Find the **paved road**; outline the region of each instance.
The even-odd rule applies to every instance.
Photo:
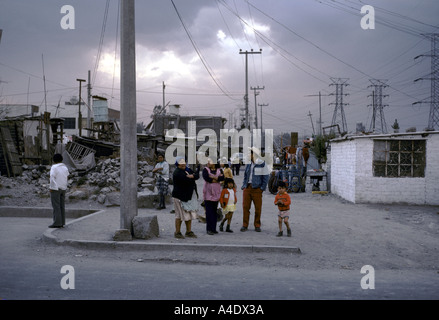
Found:
[[[361,289],[361,278],[368,274],[361,274],[360,270],[342,269],[312,270],[282,266],[276,267],[251,263],[255,258],[242,255],[234,265],[225,265],[221,263],[223,254],[227,262],[227,253],[209,253],[214,256],[204,261],[191,261],[189,253],[181,252],[174,255],[151,258],[143,252],[130,251],[126,252],[107,250],[102,251],[77,249],[44,244],[41,240],[41,235],[48,223],[48,219],[40,218],[0,218],[0,240],[2,244],[0,251],[0,299],[10,300],[19,299],[108,299],[123,300],[127,299],[188,300],[279,300],[302,299],[439,299],[439,274],[434,270],[375,270],[375,289]],[[75,289],[62,289],[61,284],[64,277],[74,274],[70,272],[62,274],[61,269],[65,264],[74,267]]]

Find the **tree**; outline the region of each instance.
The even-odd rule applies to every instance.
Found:
[[[319,164],[326,163],[327,159],[327,142],[332,139],[335,138],[335,134],[331,134],[329,135],[318,135],[315,137],[313,142],[310,148],[313,153],[315,154],[319,162]]]

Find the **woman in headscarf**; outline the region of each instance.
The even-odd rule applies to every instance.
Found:
[[[182,157],[177,157],[176,162],[176,168],[173,174],[173,190],[172,195],[174,203],[175,215],[175,232],[174,234],[175,238],[184,239],[185,237],[192,238],[198,238],[191,230],[191,221],[197,219],[198,203],[197,199],[198,197],[196,182],[199,178],[199,166],[197,166],[196,172],[192,171],[189,167],[186,166],[186,160]],[[185,236],[182,235],[181,228],[182,221],[184,221],[186,226],[186,231]]]

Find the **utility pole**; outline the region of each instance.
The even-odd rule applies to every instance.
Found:
[[[82,134],[82,121],[81,104],[81,96],[82,82],[83,82],[87,81],[83,79],[76,79],[79,83],[79,100],[78,105],[79,103],[78,112],[78,121],[79,135],[81,138]]]
[[[122,230],[128,230],[132,235],[132,221],[137,214],[137,144],[136,119],[136,67],[135,36],[135,0],[124,0],[120,2],[121,8],[120,14],[121,18],[121,91],[121,141],[120,145],[121,163],[121,180],[120,213],[120,226]]]
[[[258,90],[264,90],[265,88],[265,86],[261,88],[261,87],[257,86],[259,87],[250,87],[251,90],[254,90],[255,106],[255,129],[258,129],[258,125],[257,110],[257,104],[256,100],[257,94],[258,96],[260,92],[255,91]]]
[[[319,126],[319,135],[322,135],[323,131],[322,130],[322,123],[323,125],[322,118],[321,100],[322,95],[320,91],[318,95],[307,95],[304,97],[313,97],[318,96],[319,98],[319,122],[318,120]],[[330,96],[328,95],[323,95],[326,96]]]
[[[424,37],[430,39],[431,43],[431,53],[427,55],[418,55],[415,59],[426,56],[431,57],[431,78],[419,78],[414,81],[416,82],[422,80],[430,80],[431,82],[430,110],[428,122],[427,130],[435,130],[439,129],[439,86],[438,82],[439,78],[439,33],[435,33],[433,34],[423,34]],[[417,104],[426,103],[422,101],[414,102],[413,105]]]
[[[245,89],[246,91],[244,99],[245,101],[245,127],[250,130],[249,119],[249,106],[248,87],[248,55],[251,54],[259,54],[263,53],[261,48],[260,51],[253,51],[253,49],[252,48],[250,52],[248,51],[243,52],[241,48],[239,54],[245,54]]]
[[[162,108],[162,112],[165,108],[165,91],[166,85],[165,87],[165,83],[163,80],[162,87],[163,103]]]
[[[44,60],[44,56],[42,53],[42,62],[43,76],[44,92],[45,109],[45,112],[47,112],[47,97],[46,82],[45,73]]]
[[[348,104],[343,102],[343,97],[348,95],[344,93],[344,87],[348,86],[347,81],[350,79],[336,78],[330,78],[334,82],[329,86],[335,86],[336,88],[335,93],[336,99],[334,103],[330,103],[335,105],[331,126],[335,126],[338,124],[341,129],[341,133],[345,133],[348,131],[346,119],[344,110],[344,106]],[[335,129],[330,129],[332,133]]]
[[[377,116],[379,113],[380,119],[380,133],[387,133],[387,125],[385,120],[383,108],[388,105],[383,105],[383,97],[388,97],[388,95],[383,95],[383,88],[388,86],[384,83],[388,80],[382,80],[372,79],[369,81],[373,84],[369,86],[374,88],[372,95],[372,100],[373,114],[371,123],[370,127],[370,131],[375,132],[376,130],[376,124]]]
[[[92,106],[91,91],[92,87],[91,86],[91,72],[89,69],[88,74],[88,87],[87,85],[88,91],[88,101],[87,120],[87,128],[90,129],[91,129],[91,110]],[[92,131],[88,130],[87,136],[90,137],[91,133],[91,132]]]
[[[260,119],[261,126],[260,128],[262,133],[263,128],[263,124],[262,111],[262,107],[267,106],[269,106],[269,104],[257,104],[261,107],[260,110]]]
[[[312,115],[310,111],[309,111],[308,115],[310,118],[310,119],[312,126],[313,131],[313,135],[315,135],[315,131],[313,122],[312,117]]]

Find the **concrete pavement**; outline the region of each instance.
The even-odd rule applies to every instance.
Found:
[[[171,205],[165,210],[139,209],[138,216],[157,215],[159,227],[160,237],[148,240],[134,239],[133,241],[115,242],[113,236],[116,230],[120,229],[120,207],[110,207],[83,217],[72,217],[65,228],[42,230],[44,240],[55,244],[82,248],[133,250],[174,252],[184,249],[201,259],[209,252],[223,251],[234,252],[238,261],[240,253],[263,252],[253,255],[258,259],[274,265],[281,263],[308,269],[328,269],[359,270],[365,265],[371,265],[378,269],[387,270],[430,270],[435,273],[439,270],[439,220],[439,207],[427,206],[353,204],[331,195],[312,194],[308,185],[306,193],[291,193],[292,207],[290,222],[292,229],[292,237],[276,237],[278,230],[277,213],[274,204],[274,196],[267,191],[263,193],[262,232],[255,232],[252,226],[253,208],[248,231],[240,232],[242,221],[242,191],[238,190],[238,205],[232,221],[232,233],[221,232],[212,236],[206,234],[205,224],[194,220],[191,228],[199,238],[193,239],[174,239],[175,223],[175,215],[170,213]],[[20,208],[30,216],[37,213],[37,208]],[[203,180],[198,180],[199,195],[202,191]],[[51,224],[50,208],[48,208],[47,221],[47,225]],[[235,179],[239,188],[242,180],[242,175]],[[284,257],[292,257],[287,262]],[[182,233],[186,231],[183,224]]]
[[[242,220],[242,192],[240,188],[244,174],[235,177],[235,181],[238,187],[238,199],[237,210],[234,214],[231,226],[233,233],[219,231],[219,222],[218,227],[219,234],[213,235],[206,235],[206,224],[194,219],[192,223],[192,229],[198,238],[175,239],[174,235],[175,227],[175,215],[170,212],[173,208],[172,204],[167,204],[167,208],[163,210],[149,209],[138,209],[138,216],[157,216],[159,227],[159,237],[147,240],[137,239],[130,241],[113,241],[113,236],[116,230],[120,229],[120,207],[110,207],[70,221],[63,229],[48,229],[43,234],[45,241],[49,241],[57,244],[93,248],[111,248],[161,250],[171,249],[222,250],[241,252],[277,252],[300,253],[301,251],[297,244],[296,237],[286,237],[286,229],[283,225],[284,237],[276,237],[278,229],[276,208],[273,203],[275,197],[265,190],[263,197],[262,232],[255,232],[251,222],[254,217],[254,211],[252,206],[250,224],[247,232],[241,232]],[[201,177],[197,182],[198,192],[202,198],[203,181]],[[200,215],[204,215],[204,209],[200,206]],[[182,228],[183,235],[186,230],[183,223]],[[199,199],[200,204],[202,199]]]

